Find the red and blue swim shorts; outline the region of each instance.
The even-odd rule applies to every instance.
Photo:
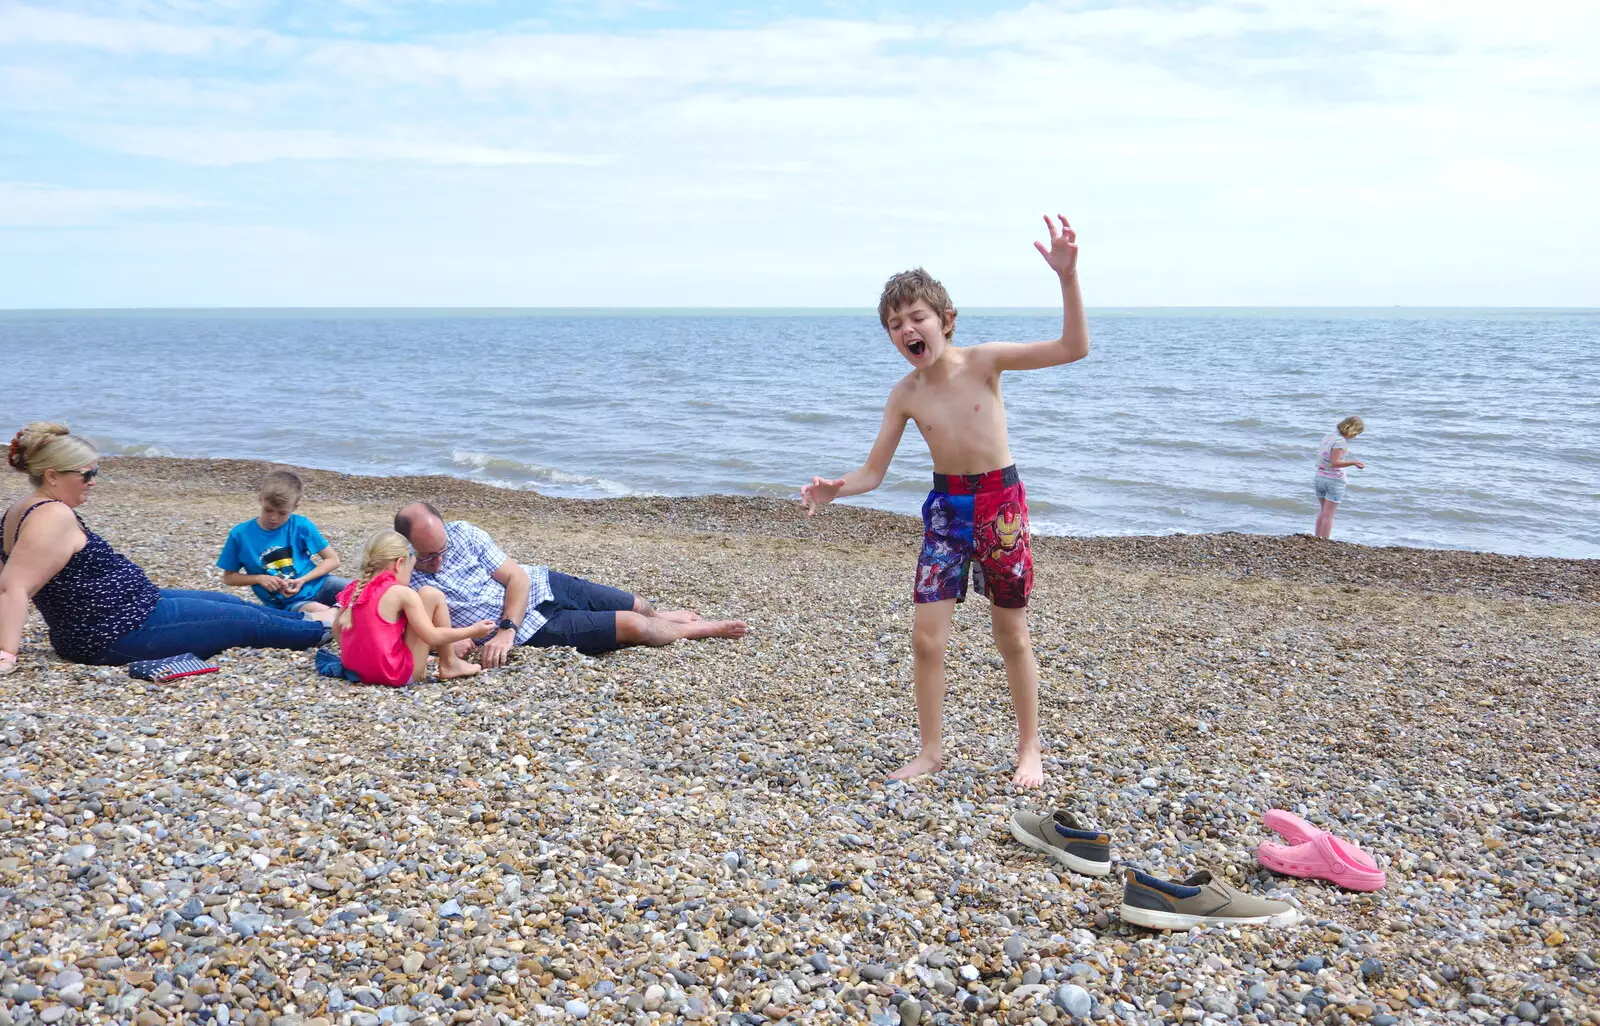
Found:
[[[964,602],[971,576],[975,590],[1001,608],[1025,608],[1033,586],[1031,546],[1025,491],[1014,466],[978,475],[934,475],[934,487],[923,504],[924,542],[918,562],[914,599],[919,604],[955,599]]]

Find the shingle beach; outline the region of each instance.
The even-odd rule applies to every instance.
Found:
[[[56,659],[34,614],[19,672],[0,680],[0,1024],[91,1022],[298,1026],[568,1021],[973,1023],[1158,1022],[1600,1022],[1600,564],[1237,535],[1034,540],[1038,580],[1032,608],[1048,781],[1037,795],[1010,787],[1014,720],[981,602],[956,614],[944,771],[905,785],[883,779],[916,750],[910,655],[910,582],[921,529],[906,517],[837,506],[808,521],[796,502],[727,497],[561,500],[444,478],[363,478],[305,470],[308,514],[351,565],[401,502],[421,497],[488,530],[512,556],[637,591],[665,605],[749,620],[752,636],[588,659],[570,651],[520,650],[507,670],[391,691],[317,677],[310,652],[225,652],[219,673],[161,686]],[[84,519],[163,586],[222,587],[212,564],[228,527],[254,514],[253,484],[264,463],[108,458]],[[1008,836],[1012,812],[1069,805],[1111,833],[1118,862],[1169,876],[1207,867],[1244,889],[1289,899],[1307,914],[1297,927],[1156,933],[1119,923],[1120,881],[1061,874]],[[1389,887],[1370,895],[1273,875],[1254,863],[1264,810],[1290,808],[1362,845],[1389,871]]]

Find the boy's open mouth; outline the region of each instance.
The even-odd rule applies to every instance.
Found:
[[[925,342],[919,339],[913,339],[906,344],[907,351],[914,356],[920,356],[925,352],[926,348]]]

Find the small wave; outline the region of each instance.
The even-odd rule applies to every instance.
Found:
[[[169,458],[176,455],[174,451],[158,445],[143,443],[124,444],[112,440],[97,438],[91,439],[102,454],[112,456]]]
[[[817,411],[788,411],[783,414],[783,420],[796,423],[815,423],[815,424],[844,422],[851,419],[840,414]]]
[[[486,482],[512,488],[532,488],[542,484],[565,488],[578,488],[595,490],[609,496],[624,496],[634,494],[634,490],[622,483],[601,477],[586,475],[479,452],[458,449],[451,453],[451,462],[456,466],[480,473]]]

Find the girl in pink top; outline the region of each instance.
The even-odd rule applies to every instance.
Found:
[[[425,679],[430,649],[438,651],[440,679],[449,679],[478,673],[480,668],[457,657],[453,648],[456,641],[485,637],[497,628],[487,619],[465,628],[451,628],[446,598],[437,588],[425,587],[418,591],[408,587],[416,556],[404,537],[390,529],[373,536],[364,550],[361,578],[341,591],[337,601],[341,611],[332,626],[344,666],[358,675],[364,683],[399,687]]]

